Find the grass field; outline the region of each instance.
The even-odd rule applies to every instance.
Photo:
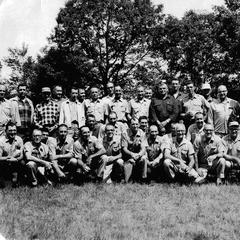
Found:
[[[56,187],[41,187],[33,189],[26,187],[21,187],[17,189],[6,188],[0,192],[0,233],[7,239],[91,239],[101,240],[108,239],[191,239],[195,240],[240,239],[240,185],[230,185],[217,187],[213,184],[201,186],[185,186],[161,184],[149,185],[128,184],[110,185],[99,185],[88,184],[80,187],[69,184]]]

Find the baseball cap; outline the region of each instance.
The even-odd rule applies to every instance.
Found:
[[[233,121],[228,123],[230,124],[227,126],[232,127],[239,127],[239,123],[237,121]]]
[[[209,83],[203,83],[201,89],[203,90],[207,89],[205,90],[209,89],[210,91],[211,87]]]
[[[51,89],[48,87],[43,87],[41,91],[42,93],[47,92],[51,93]]]

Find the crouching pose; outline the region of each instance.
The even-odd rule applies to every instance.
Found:
[[[114,125],[108,124],[107,124],[105,128],[105,136],[102,141],[103,141],[103,147],[105,148],[106,152],[101,158],[106,164],[104,171],[103,180],[104,182],[111,183],[112,180],[116,180],[120,182],[123,171],[123,163],[121,149],[121,137],[117,135],[114,135],[115,129]]]
[[[123,135],[122,142],[123,154],[123,158],[125,162],[124,165],[125,182],[127,183],[131,177],[136,180],[142,181],[146,180],[147,176],[146,170],[145,172],[147,162],[146,151],[146,136],[144,132],[140,129],[139,128],[139,124],[138,119],[131,118],[131,122],[130,127],[131,128],[127,129],[127,134]]]
[[[100,142],[96,137],[92,136],[91,136],[89,128],[86,126],[82,126],[80,129],[80,137],[74,144],[73,148],[74,156],[77,160],[77,163],[78,167],[77,171],[79,175],[79,181],[83,181],[87,179],[88,178],[99,181],[102,180],[104,168],[105,168],[106,163],[101,156],[106,152],[104,148]]]
[[[23,156],[23,140],[18,136],[16,136],[17,132],[17,128],[15,124],[11,122],[9,122],[6,126],[6,136],[1,136],[0,139],[0,186],[3,187],[5,186],[4,177],[5,172],[6,174],[10,173],[12,178],[12,186],[15,187],[17,186],[18,175],[18,171],[21,169]]]
[[[63,124],[62,124],[58,127],[57,138],[53,138],[48,141],[48,145],[50,150],[50,158],[52,162],[52,166],[60,182],[66,179],[65,171],[66,172],[67,170],[70,174],[72,177],[77,168],[77,160],[73,158],[73,145],[74,141],[73,138],[68,135],[68,129],[67,125]]]
[[[210,172],[217,176],[216,185],[222,184],[225,178],[225,168],[227,168],[226,162],[224,158],[223,157],[224,149],[221,138],[215,135],[213,126],[210,124],[205,124],[204,129],[204,133],[203,135],[196,138],[194,144],[195,151],[196,157],[196,169],[198,173],[201,177],[206,178],[209,171]]]
[[[223,157],[224,157],[226,161],[226,165],[227,169],[231,167],[231,168],[238,169],[240,168],[240,142],[239,127],[239,123],[235,121],[232,121],[228,123],[228,130],[229,134],[227,136],[223,137],[224,152]]]
[[[47,179],[47,171],[51,171],[52,167],[49,156],[49,147],[45,144],[41,142],[42,135],[42,131],[38,129],[34,129],[32,135],[32,141],[26,142],[24,146],[24,152],[27,163],[26,164],[28,175],[28,177],[30,181],[31,186],[35,187],[36,186],[37,186],[39,180],[49,183],[47,184],[51,184],[51,181]]]
[[[148,180],[152,179],[153,180],[160,180],[161,178],[161,168],[163,157],[164,144],[164,140],[162,137],[158,136],[158,127],[155,125],[151,125],[149,129],[149,136],[147,140],[147,145],[146,149],[147,155],[147,168],[146,168]]]
[[[197,172],[193,169],[194,163],[194,149],[192,144],[185,138],[185,134],[186,130],[184,125],[182,124],[176,124],[176,138],[173,138],[172,142],[170,141],[166,144],[165,148],[164,157],[165,159],[163,165],[164,171],[166,175],[166,176],[169,180],[173,180],[175,178],[176,174],[178,174],[183,177],[186,177],[193,180],[197,183],[201,180],[203,179],[199,177],[199,176]]]

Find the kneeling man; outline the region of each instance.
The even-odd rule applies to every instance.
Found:
[[[166,143],[164,155],[165,160],[164,161],[163,165],[164,171],[166,175],[169,180],[173,180],[175,178],[176,174],[179,174],[183,176],[193,180],[197,183],[200,182],[201,179],[198,174],[193,168],[194,164],[194,150],[193,146],[190,141],[188,141],[185,137],[186,130],[184,125],[182,124],[177,124],[175,125],[176,131],[176,136],[173,140]]]

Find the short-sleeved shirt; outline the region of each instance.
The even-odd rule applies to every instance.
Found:
[[[131,99],[129,104],[130,106],[130,112],[132,117],[137,119],[142,116],[150,117],[149,116],[149,109],[151,101],[149,99],[143,98],[142,100],[136,99]]]
[[[207,158],[212,155],[224,152],[224,149],[221,138],[215,135],[212,136],[209,143],[206,140],[206,139],[205,135],[201,135],[203,136],[200,136],[195,139],[194,146],[195,152],[198,153],[198,163],[200,167],[204,167],[208,166]]]
[[[9,139],[5,136],[1,136],[0,139],[0,156],[14,156],[16,154],[20,153],[20,151],[23,151],[23,141],[21,137],[17,136],[16,135],[12,143],[10,143]]]
[[[91,114],[93,114],[94,115],[97,122],[103,122],[104,120],[104,116],[107,115],[107,109],[105,103],[100,99],[95,100],[97,101],[89,100],[85,100],[85,103],[86,115]]]
[[[224,136],[222,139],[223,144],[224,148],[224,152],[229,155],[240,158],[240,136],[239,134],[235,140],[232,140],[230,136],[230,135],[226,135],[228,136]]]
[[[73,150],[74,157],[78,159],[82,159],[84,161],[91,155],[95,153],[101,149],[103,149],[103,147],[101,143],[96,137],[92,136],[91,135],[87,143],[84,142],[80,139],[75,142],[74,141]]]
[[[68,136],[67,136],[63,144],[61,144],[58,138],[52,138],[47,141],[47,145],[49,146],[50,154],[51,155],[61,155],[71,153],[73,156],[73,147],[74,141],[72,137]]]
[[[153,140],[149,137],[147,140],[147,144],[146,148],[148,159],[149,161],[153,161],[163,152],[165,144],[164,146],[164,139],[162,138],[163,137],[157,136],[155,140]]]
[[[202,112],[203,114],[203,109],[205,108],[209,109],[209,104],[203,96],[199,94],[194,94],[192,98],[189,98],[189,95],[186,95],[183,99],[183,105],[185,109],[185,113],[190,113],[194,116],[197,112]]]
[[[209,121],[214,125],[215,133],[226,134],[228,133],[228,121],[231,114],[233,110],[236,106],[238,103],[238,102],[232,99],[228,98],[224,101],[222,102],[221,103],[219,99],[215,99],[210,105],[209,117]]]
[[[39,159],[48,161],[49,159],[49,148],[46,144],[42,143],[38,146],[36,146],[31,142],[26,142],[24,145],[24,151],[25,155],[28,153],[33,156],[39,158]]]
[[[14,107],[11,101],[6,99],[2,99],[4,100],[0,101],[0,127],[5,126],[10,120],[15,121],[15,118]]]
[[[125,124],[124,124],[121,122],[116,122],[114,126],[114,136],[116,136],[120,138],[121,138],[121,136],[122,134],[126,134],[127,129],[126,128]],[[105,131],[106,125],[102,125],[100,129],[100,131],[99,138],[103,138],[105,135]]]
[[[199,130],[197,126],[195,122],[194,124],[190,125],[188,129],[186,139],[193,143],[194,143],[194,142],[196,138],[196,137],[201,136],[204,134],[204,125],[203,123],[203,127],[200,129]]]
[[[127,147],[129,151],[137,153],[140,152],[141,149],[147,145],[146,138],[146,134],[140,129],[139,128],[136,134],[133,133],[131,129],[127,129],[127,134],[124,134],[122,138],[122,142],[121,144],[123,148]]]
[[[193,146],[191,142],[184,138],[179,144],[176,139],[175,137],[172,142],[168,142],[168,144],[166,144],[166,149],[168,149],[170,150],[170,154],[175,157],[182,160],[186,164],[190,163],[189,162],[189,157],[195,153]]]
[[[58,124],[59,120],[59,113],[60,115],[59,109],[59,105],[55,102],[51,100],[50,101],[46,103],[44,102],[41,103],[36,105],[35,111],[34,114],[34,121],[35,125],[41,127],[54,125]]]
[[[126,100],[122,98],[121,98],[117,100],[114,98],[108,105],[108,112],[114,111],[115,113],[116,111],[118,121],[127,121],[126,116],[127,113],[130,113],[129,105],[127,101],[128,100]]]
[[[103,146],[106,151],[106,155],[109,156],[115,156],[119,154],[120,154],[121,150],[121,138],[115,137],[110,141],[107,140],[107,137],[104,137],[102,141]]]
[[[110,102],[114,99],[115,95],[112,96],[112,97],[108,95],[104,97],[103,96],[102,100],[104,103],[106,107],[107,107]]]

